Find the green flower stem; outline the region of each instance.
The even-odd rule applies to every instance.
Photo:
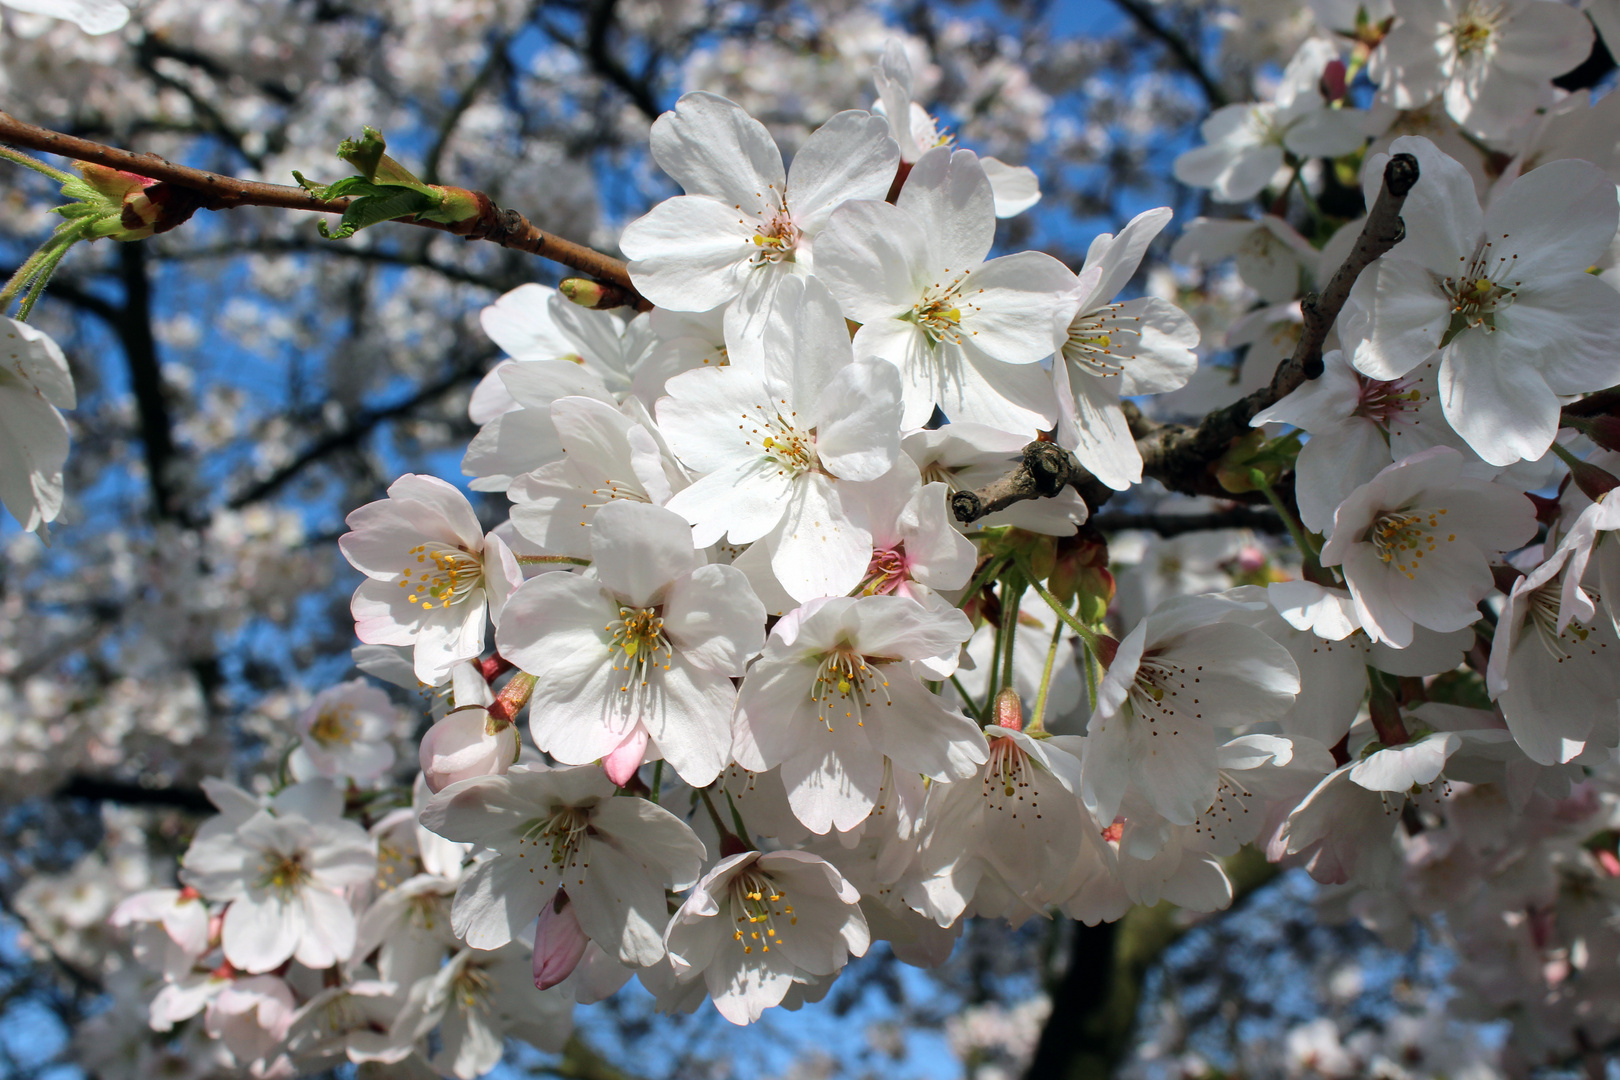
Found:
[[[1096,657],[1089,646],[1083,646],[1082,665],[1086,677],[1089,705],[1093,712],[1097,708],[1098,692],[1098,662]]]
[[[1014,686],[1014,673],[1015,645],[1020,605],[1024,590],[1016,575],[1009,575],[1003,581],[1002,587],[1004,595],[1001,623],[1006,632],[1003,648],[1001,688],[1009,688]]]
[[[982,709],[976,704],[971,696],[960,682],[957,676],[954,674],[948,679],[957,692],[963,703],[964,707],[972,719],[982,727],[984,722]]]
[[[1031,574],[1026,563],[1020,558],[1021,567],[1030,584],[1059,617],[1084,641],[1094,654],[1099,651],[1097,634],[1069,612],[1064,605]]]
[[[1044,716],[1048,700],[1050,685],[1054,670],[1056,656],[1065,625],[1060,621],[1055,624],[1044,666],[1035,704],[1032,718],[1025,728],[1026,732],[1037,733],[1044,731]]]
[[[582,566],[591,566],[591,560],[568,556],[556,555],[515,555],[516,561],[521,565],[549,565],[562,564]]]
[[[0,144],[0,159],[7,160],[44,175],[59,183],[70,183],[78,177],[48,165],[43,162]]]

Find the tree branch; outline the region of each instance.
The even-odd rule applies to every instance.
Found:
[[[149,787],[137,783],[74,773],[52,793],[52,798],[59,800],[81,799],[85,800],[111,802],[132,806],[162,806],[197,813],[214,813],[215,809],[201,789],[188,787]]]
[[[1249,432],[1253,417],[1322,372],[1322,345],[1360,273],[1399,242],[1405,234],[1399,212],[1419,175],[1417,159],[1409,154],[1396,154],[1386,165],[1382,187],[1355,245],[1320,295],[1308,294],[1302,302],[1304,325],[1293,355],[1279,365],[1270,384],[1227,407],[1210,413],[1195,428],[1168,424],[1137,443],[1142,454],[1144,475],[1158,480],[1173,491],[1189,494],[1223,494],[1208,468],[1224,455],[1233,440]]]
[[[1200,86],[1212,110],[1228,104],[1227,96],[1207,70],[1194,49],[1183,37],[1160,22],[1149,4],[1141,0],[1113,0],[1119,7],[1133,18],[1143,31],[1163,44],[1181,66]]]
[[[645,80],[637,79],[612,52],[609,40],[610,33],[616,24],[616,0],[593,0],[587,11],[587,39],[584,53],[595,71],[624,92],[648,120],[656,120],[662,111]]]
[[[0,141],[20,147],[99,164],[165,182],[200,196],[201,208],[220,211],[248,205],[340,214],[350,205],[347,199],[319,200],[301,188],[245,180],[172,163],[155,154],[140,154],[32,125],[0,112]],[[484,193],[473,192],[481,207],[477,217],[451,225],[411,219],[399,219],[406,224],[429,228],[474,240],[482,240],[558,262],[619,288],[629,304],[647,311],[653,306],[636,292],[624,261],[542,231],[517,210],[501,209]]]
[[[269,497],[300,474],[305,468],[339,450],[358,445],[378,427],[386,422],[406,416],[425,404],[436,399],[465,381],[481,373],[492,354],[484,353],[457,366],[437,380],[423,386],[414,394],[396,404],[359,413],[348,426],[318,439],[272,473],[230,498],[226,504],[229,509],[236,510]]]
[[[1280,363],[1270,384],[1225,408],[1213,411],[1195,426],[1165,424],[1136,439],[1145,477],[1155,479],[1173,492],[1233,497],[1217,483],[1209,468],[1227,452],[1233,440],[1249,432],[1251,418],[1322,372],[1322,345],[1361,271],[1403,239],[1404,229],[1399,213],[1419,174],[1417,161],[1411,154],[1396,154],[1386,165],[1382,187],[1355,246],[1320,295],[1308,295],[1302,303],[1305,323],[1294,354]],[[1011,473],[978,491],[957,491],[951,499],[956,520],[968,523],[1022,500],[1053,495],[1072,485],[1094,511],[1114,494],[1055,444],[1036,442],[1025,447],[1024,462]]]
[[[1229,509],[1202,514],[1108,513],[1091,518],[1088,524],[1104,532],[1127,530],[1143,530],[1169,537],[1195,532],[1234,528],[1243,528],[1274,535],[1286,535],[1287,529],[1283,521],[1271,509],[1236,506]]]
[[[951,509],[958,522],[970,523],[1025,500],[1056,496],[1066,487],[1073,485],[1091,507],[1099,506],[1113,493],[1078,463],[1071,453],[1052,442],[1034,441],[1023,447],[1023,461],[1016,469],[983,488],[976,490],[960,489],[951,495]]]
[[[114,323],[125,351],[131,388],[136,403],[145,462],[153,503],[153,513],[158,519],[185,520],[185,509],[174,486],[171,467],[177,456],[170,413],[152,328],[150,288],[144,248],[137,244],[119,245],[120,273],[126,300]]]

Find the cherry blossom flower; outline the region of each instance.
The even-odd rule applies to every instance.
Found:
[[[1438,631],[1454,631],[1470,625],[1479,617],[1475,605],[1495,588],[1488,556],[1526,544],[1536,531],[1534,506],[1519,491],[1463,475],[1464,457],[1457,451],[1441,445],[1397,461],[1349,495],[1336,511],[1333,529],[1319,555],[1324,566],[1341,566],[1361,626],[1372,640],[1403,648],[1411,644],[1416,624]]]
[[[411,1041],[396,1038],[390,1030],[404,1003],[397,984],[383,980],[359,979],[341,985],[328,987],[308,999],[294,1014],[286,1032],[286,1047],[304,1070],[320,1062],[336,1064],[338,1060],[399,1064],[416,1051]]]
[[[394,764],[395,750],[389,741],[400,716],[385,692],[358,678],[321,691],[295,722],[301,739],[288,764],[297,780],[312,779],[317,776],[331,779],[348,778],[361,785],[371,785],[383,777]]]
[[[1545,454],[1558,429],[1559,397],[1599,389],[1620,381],[1620,364],[1609,345],[1620,333],[1620,295],[1586,272],[1610,246],[1620,214],[1613,182],[1586,161],[1553,161],[1520,178],[1482,213],[1465,170],[1423,138],[1403,137],[1392,144],[1391,153],[1411,152],[1418,159],[1421,176],[1403,209],[1408,228],[1402,242],[1358,277],[1340,327],[1354,367],[1374,380],[1400,380],[1440,350],[1439,391],[1446,420],[1483,460],[1499,467]],[[1384,158],[1374,156],[1365,167],[1367,177],[1381,176]]]
[[[851,956],[864,955],[871,940],[857,890],[828,862],[808,853],[788,850],[764,853],[749,850],[721,859],[699,882],[669,922],[665,937],[671,962],[682,983],[702,977],[717,1008],[727,1020],[740,1025],[757,1021],[765,1009],[780,1004],[794,984],[837,974]]]
[[[858,588],[863,595],[886,594],[906,596],[930,608],[946,604],[940,594],[966,588],[978,558],[974,545],[953,528],[948,506],[949,487],[939,481],[923,484],[919,471],[909,458],[903,458],[897,466],[877,480],[862,486],[855,501],[861,521],[872,535],[873,555],[867,571]]]
[[[633,417],[625,410],[587,397],[559,397],[551,406],[552,421],[566,456],[513,480],[507,492],[514,505],[510,517],[517,532],[549,553],[582,557],[590,555],[590,525],[598,508],[617,498],[663,506],[687,480],[669,453],[650,416]]]
[[[1394,676],[1421,677],[1456,669],[1475,640],[1471,627],[1446,634],[1415,626],[1411,644],[1401,649],[1370,640],[1362,629],[1349,591],[1302,581],[1275,582],[1265,588],[1244,585],[1225,594],[1240,601],[1264,600],[1265,606],[1244,619],[1288,650],[1300,672],[1301,689],[1291,710],[1278,721],[1282,731],[1290,737],[1305,737],[1330,747],[1346,735],[1360,713],[1369,691],[1369,668]]]
[[[87,34],[98,35],[111,33],[120,29],[128,22],[129,8],[118,0],[4,0],[4,6],[17,11],[60,19],[74,23]]]
[[[779,766],[794,813],[812,832],[848,831],[870,814],[883,782],[885,756],[900,769],[944,781],[971,777],[987,755],[984,741],[973,722],[928,691],[904,663],[938,656],[966,641],[972,629],[965,616],[953,609],[931,611],[902,596],[873,595],[812,601],[778,621],[739,693],[734,725],[734,758],[746,769],[761,772]]]
[[[669,380],[669,396],[658,404],[658,422],[676,457],[700,477],[666,504],[693,524],[694,544],[705,548],[726,536],[734,546],[763,540],[773,574],[790,596],[800,600],[848,592],[865,576],[872,557],[871,534],[852,519],[841,494],[847,482],[876,480],[893,466],[899,455],[900,382],[894,366],[878,359],[854,360],[844,322],[826,288],[816,279],[793,279],[780,286],[777,315],[766,334],[764,365],[698,369]]]
[[[1393,842],[1405,796],[1372,790],[1353,782],[1349,774],[1363,762],[1353,762],[1342,766],[1324,777],[1290,813],[1278,837],[1277,847],[1290,856],[1300,857],[1312,877],[1322,883],[1344,883],[1354,874],[1358,879],[1379,882],[1389,879],[1396,862]]]
[[[954,140],[949,134],[941,131],[937,121],[914,101],[913,72],[904,48],[898,40],[891,39],[885,43],[881,58],[873,70],[874,82],[880,96],[873,109],[889,121],[891,134],[898,144],[902,163],[913,164],[927,151],[937,146],[950,146]],[[1024,166],[1010,166],[991,156],[980,159],[992,187],[995,215],[999,218],[1013,217],[1035,205],[1040,199],[1039,181],[1033,170]]]
[[[1498,619],[1487,672],[1487,685],[1517,743],[1531,760],[1543,765],[1562,764],[1581,754],[1589,744],[1608,749],[1620,742],[1620,664],[1620,640],[1610,619],[1594,619],[1595,606],[1578,587],[1565,591],[1573,547],[1560,547],[1550,558],[1514,584]]]
[[[431,686],[445,680],[458,662],[477,658],[484,647],[486,610],[497,621],[507,596],[522,578],[515,557],[494,533],[484,536],[466,496],[443,480],[408,473],[390,485],[388,498],[356,509],[346,520],[351,530],[338,541],[346,558],[369,579],[357,588],[352,603],[357,636],[366,643],[413,646],[417,679]]]
[[[1437,388],[1438,359],[1430,359],[1400,378],[1387,381],[1368,378],[1352,368],[1342,350],[1331,350],[1323,355],[1324,372],[1258,414],[1250,422],[1256,427],[1280,421],[1311,433],[1296,460],[1296,493],[1301,522],[1310,530],[1324,535],[1332,530],[1334,510],[1354,489],[1369,481],[1393,461],[1439,444],[1465,451],[1466,445],[1445,420]]]
[[[461,881],[452,912],[455,933],[475,949],[497,949],[516,939],[527,943],[525,931],[560,887],[567,890],[587,935],[625,963],[643,967],[657,962],[663,955],[662,933],[668,917],[664,891],[688,889],[696,879],[706,850],[684,822],[653,803],[634,797],[613,798],[615,787],[595,766],[549,769],[519,765],[505,775],[480,777],[455,784],[435,796],[421,812],[423,825],[448,839],[479,844],[494,853],[476,864]]]
[[[737,568],[704,564],[682,519],[666,509],[616,501],[599,511],[593,531],[591,576],[547,573],[526,582],[513,596],[496,641],[503,655],[537,678],[529,709],[531,731],[539,748],[570,765],[608,759],[609,776],[621,784],[640,764],[649,742],[687,783],[708,785],[730,761],[730,717],[736,694],[732,682],[764,644],[764,609]]]
[[[285,1075],[291,1071],[285,1060],[273,1064],[295,1014],[296,1000],[287,984],[276,976],[263,974],[233,980],[212,996],[204,1015],[204,1028],[211,1037],[220,1041],[236,1065],[247,1069],[252,1076]]]
[[[441,1047],[431,1060],[436,1070],[463,1080],[474,1080],[491,1070],[502,1060],[505,1036],[517,1037],[545,1051],[560,1052],[572,1031],[573,1001],[557,990],[539,991],[532,985],[530,949],[526,943],[517,940],[492,951],[462,949],[432,977],[414,984],[391,1029],[392,1039],[410,1044],[425,1038],[437,1027]]]
[[[1553,101],[1551,78],[1569,71],[1586,59],[1594,39],[1591,25],[1573,8],[1544,0],[1393,0],[1397,21],[1370,58],[1367,74],[1380,88],[1380,97],[1399,109],[1414,109],[1442,97],[1447,113],[1472,134],[1486,138],[1501,137],[1539,106]]]
[[[1074,298],[1079,305],[1071,319],[1058,319],[1054,352],[1063,359],[1052,368],[1059,402],[1058,441],[1106,485],[1120,491],[1141,482],[1142,461],[1119,401],[1123,397],[1172,391],[1184,385],[1197,367],[1198,328],[1184,312],[1161,298],[1149,296],[1123,302],[1113,300],[1135,274],[1147,247],[1172,217],[1169,208],[1158,208],[1138,214],[1116,237],[1104,232],[1092,241]]]
[[[328,781],[306,781],[298,809],[262,810],[227,831],[214,832],[194,842],[182,862],[182,880],[210,900],[229,902],[221,929],[225,957],[235,968],[252,973],[272,971],[291,957],[311,968],[322,969],[348,958],[355,944],[356,921],[345,891],[370,880],[376,868],[375,844],[358,825],[341,817],[342,797]]]
[[[614,312],[583,309],[551,288],[529,282],[509,292],[481,311],[479,320],[486,334],[511,357],[496,365],[477,385],[468,404],[469,418],[481,428],[471,442],[461,465],[474,491],[505,491],[514,478],[561,458],[564,448],[549,412],[553,401],[566,396],[583,396],[609,404],[635,399],[650,407],[661,393],[669,365],[652,357],[655,343],[650,317],[640,316],[627,322]]]
[[[1581,588],[1588,579],[1588,568],[1595,566],[1597,581],[1597,602],[1616,631],[1620,634],[1620,536],[1610,535],[1620,528],[1620,499],[1607,496],[1581,510],[1559,544],[1560,549],[1569,548],[1569,567],[1563,578],[1563,587],[1556,628],[1561,633],[1573,619],[1592,603]]]
[[[209,950],[209,912],[206,904],[195,890],[155,889],[132,894],[120,902],[109,917],[110,924],[119,928],[141,923],[134,945],[137,958],[173,982],[190,974],[194,963]]]
[[[47,536],[46,526],[57,518],[63,504],[63,467],[69,452],[69,431],[58,409],[74,409],[76,402],[75,388],[63,353],[57,343],[37,328],[6,318],[0,330],[0,350],[5,354],[0,369],[0,479],[0,499],[23,528]]]
[[[818,245],[817,275],[825,281],[847,317],[862,324],[853,341],[856,356],[880,356],[897,365],[902,375],[905,429],[923,427],[937,405],[952,421],[972,421],[1031,436],[1054,420],[1046,377],[1036,364],[1052,352],[1051,338],[1036,331],[1073,305],[1063,298],[1075,288],[1074,276],[1060,262],[1040,252],[1027,251],[986,261],[995,233],[992,190],[982,165],[972,152],[938,147],[916,161],[895,205],[869,200],[847,202],[835,210]]]
[[[1088,725],[1080,794],[1097,821],[1113,821],[1128,789],[1138,792],[1153,809],[1174,825],[1191,825],[1214,800],[1217,784],[1216,729],[1280,718],[1289,710],[1300,687],[1298,669],[1285,650],[1260,632],[1233,618],[1244,610],[1238,603],[1218,597],[1180,597],[1161,605],[1124,638],[1098,687],[1096,709]]]
[[[882,199],[898,166],[898,150],[883,119],[855,109],[835,114],[815,132],[794,157],[792,170],[784,171],[781,154],[765,127],[732,102],[707,92],[691,92],[654,123],[650,138],[653,158],[687,193],[666,201],[626,227],[619,240],[637,289],[659,306],[684,311],[706,311],[734,301],[725,316],[729,335],[756,337],[762,332],[777,289],[785,279],[809,273],[813,244],[835,207],[850,199]]]
[[[403,989],[437,972],[447,955],[458,945],[451,929],[450,905],[457,886],[456,880],[425,872],[411,877],[377,897],[359,919],[353,958],[358,961],[376,953],[375,965],[380,978]]]
[[[1319,252],[1284,219],[1268,213],[1258,219],[1222,219],[1199,217],[1188,222],[1171,250],[1172,261],[1193,265],[1212,266],[1228,258],[1233,258],[1240,277],[1268,304],[1285,304],[1300,294],[1302,277],[1307,280],[1316,276]]]
[[[419,763],[429,789],[435,793],[456,782],[478,776],[505,773],[517,759],[519,748],[517,728],[509,723],[497,723],[491,717],[486,706],[475,706],[452,710],[439,720],[424,734],[419,750]]]
[[[1208,188],[1216,201],[1232,203],[1248,201],[1270,184],[1290,154],[1298,158],[1335,157],[1355,150],[1363,144],[1365,116],[1352,108],[1329,108],[1319,88],[1324,67],[1337,57],[1337,47],[1321,38],[1306,41],[1288,64],[1271,103],[1230,104],[1214,111],[1203,123],[1200,131],[1206,145],[1182,153],[1174,162],[1175,178],[1190,186]]]

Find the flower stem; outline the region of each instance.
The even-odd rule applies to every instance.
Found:
[[[1095,655],[1098,651],[1098,638],[1096,633],[1072,615],[1058,599],[1030,574],[1026,564],[1021,566],[1029,583],[1060,618],[1066,624],[1084,641]]]
[[[0,159],[7,160],[46,176],[59,183],[68,183],[76,179],[72,175],[48,165],[43,162],[4,146],[0,144]]]
[[[1097,707],[1098,689],[1097,664],[1096,656],[1089,646],[1083,646],[1082,666],[1085,673],[1090,710],[1094,711]]]
[[[1048,700],[1051,681],[1054,672],[1055,660],[1065,625],[1059,620],[1055,625],[1047,653],[1031,721],[1025,727],[1025,732],[1036,733],[1044,731],[1044,716]]]
[[[744,849],[751,850],[753,845],[727,827],[712,800],[709,790],[705,787],[696,789],[710,817],[719,837],[723,855],[728,847],[739,845]]]
[[[663,770],[664,762],[662,758],[654,763],[650,796],[650,801],[656,805],[660,803]]]
[[[1014,684],[1015,639],[1018,628],[1019,609],[1024,590],[1017,574],[1010,574],[1003,581],[1003,592],[1006,597],[1002,606],[1002,625],[1006,632],[1003,648],[1001,688],[1011,688]]]
[[[1298,520],[1282,501],[1262,471],[1258,469],[1249,470],[1251,483],[1264,494],[1268,501],[1281,518],[1303,559],[1313,558],[1319,554],[1318,550],[1309,540]]]
[[[1000,575],[1008,560],[1004,557],[991,560],[971,582],[964,592],[960,603],[966,603],[982,589],[985,584]]]
[[[528,703],[537,682],[537,676],[518,669],[511,677],[499,693],[488,711],[493,719],[507,723],[513,723],[517,714]]]
[[[565,564],[581,566],[591,566],[591,560],[561,555],[515,555],[516,561],[521,565],[542,565]]]
[[[982,727],[984,723],[983,716],[983,711],[976,703],[960,682],[959,678],[954,673],[949,680],[957,692],[970,716]]]

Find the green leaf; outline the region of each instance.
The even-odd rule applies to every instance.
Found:
[[[378,188],[380,194],[360,196],[345,210],[337,231],[328,231],[325,222],[320,223],[321,236],[335,240],[346,239],[361,229],[385,221],[414,216],[435,207],[438,203],[431,195],[409,188]]]

